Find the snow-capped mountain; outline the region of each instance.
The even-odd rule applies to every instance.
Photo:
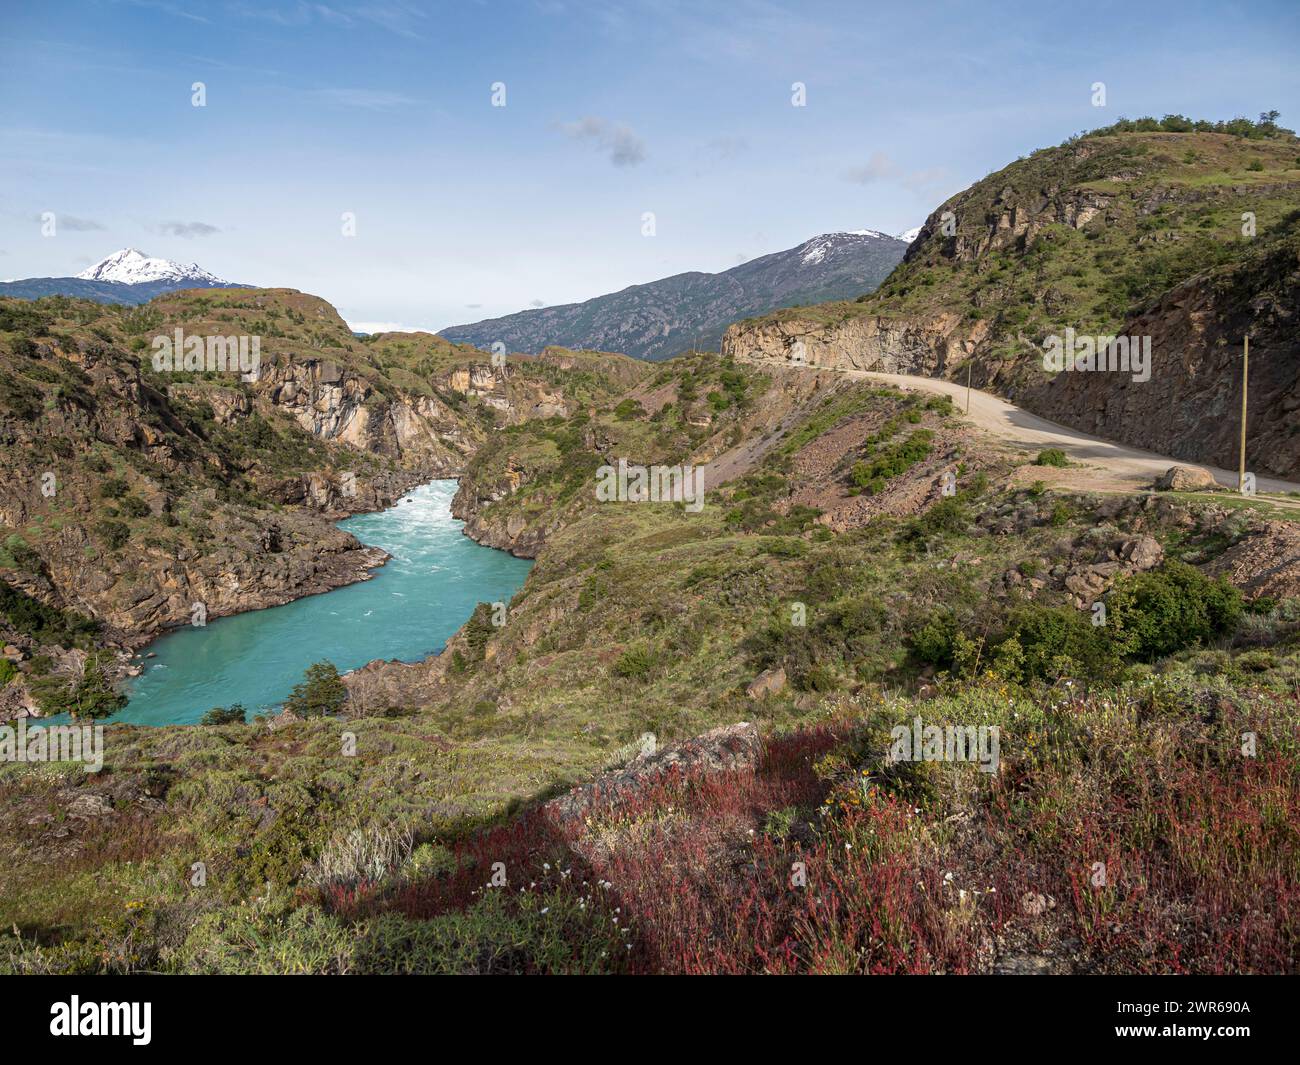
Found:
[[[203,286],[222,286],[231,284],[201,268],[195,263],[186,266],[171,260],[147,256],[134,248],[124,248],[110,255],[86,270],[74,275],[80,280],[107,281],[129,284],[163,281],[172,282],[187,282]]]
[[[803,265],[811,265],[821,263],[829,255],[853,255],[866,248],[872,247],[874,242],[883,241],[892,244],[898,239],[879,231],[865,229],[825,234],[812,238],[794,250]]]
[[[167,259],[151,257],[135,249],[125,247],[73,277],[39,277],[0,283],[0,296],[34,300],[49,295],[63,295],[89,299],[103,303],[130,305],[142,304],[164,293],[186,289],[209,288],[243,288],[252,286],[223,280],[195,264],[187,266]]]
[[[904,241],[910,245],[918,237],[924,226],[918,226],[907,230],[897,235],[897,239]]]
[[[904,241],[876,229],[819,234],[791,249],[762,256],[717,274],[691,271],[580,302],[527,311],[442,330],[442,337],[487,348],[499,340],[511,351],[537,353],[550,344],[620,352],[653,361],[668,358],[693,347],[715,349],[725,328],[735,320],[784,307],[852,298],[874,290],[902,258],[908,247]]]

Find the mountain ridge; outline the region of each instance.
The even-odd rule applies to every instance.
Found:
[[[761,256],[721,272],[690,271],[627,287],[583,301],[535,309],[443,329],[438,336],[488,349],[498,342],[510,350],[534,354],[551,344],[587,349],[617,351],[650,361],[660,361],[693,347],[717,346],[726,327],[738,318],[796,304],[819,292],[817,299],[847,298],[872,291],[904,256],[907,242],[874,229],[819,234],[793,248]]]

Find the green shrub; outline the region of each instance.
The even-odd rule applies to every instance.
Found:
[[[795,685],[799,690],[813,692],[825,692],[835,690],[838,686],[838,679],[833,669],[822,663],[814,663],[795,678]]]
[[[969,508],[957,495],[940,499],[927,510],[909,521],[905,527],[902,536],[903,540],[922,541],[937,535],[962,533],[970,522]]]
[[[96,523],[95,530],[97,534],[110,550],[117,550],[124,546],[130,540],[130,527],[121,522],[109,519],[105,519]]]
[[[932,449],[932,432],[922,429],[913,432],[904,443],[891,446],[868,460],[856,463],[851,472],[851,479],[854,485],[871,494],[876,494],[881,491],[889,480],[906,472],[916,464],[929,456]]]
[[[337,669],[331,662],[324,661],[313,664],[305,672],[305,679],[294,687],[284,706],[284,711],[291,711],[302,717],[319,716],[336,713],[342,709],[347,697],[347,690],[340,677]]]
[[[1069,461],[1064,451],[1058,448],[1049,448],[1040,452],[1034,464],[1040,466],[1065,467],[1069,465]]]
[[[772,537],[763,539],[762,550],[767,554],[777,558],[789,559],[802,557],[806,555],[808,550],[807,544],[801,539],[784,537]]]
[[[1069,607],[1053,607],[1033,603],[1012,610],[995,656],[1007,642],[1015,641],[1021,652],[1019,675],[1010,679],[1052,679],[1065,673],[1078,673],[1093,680],[1114,673],[1119,664],[1112,643],[1101,636],[1099,629],[1093,626],[1090,615]]]
[[[39,568],[42,560],[38,552],[31,548],[19,534],[15,533],[7,537],[0,549],[0,566],[10,568],[30,570],[35,570]]]
[[[100,627],[98,622],[70,610],[61,611],[44,604],[4,581],[0,581],[0,613],[15,630],[31,637],[41,644],[55,644],[67,647],[88,646]],[[45,656],[38,656],[34,663]]]
[[[18,675],[19,671],[9,659],[5,658],[0,658],[0,687],[6,686],[14,677]]]
[[[960,628],[954,615],[949,611],[943,610],[932,614],[921,627],[911,634],[908,641],[912,654],[921,662],[944,668],[952,661],[955,638]]]
[[[1232,632],[1243,612],[1241,593],[1222,579],[1211,579],[1186,562],[1169,561],[1157,569],[1120,579],[1107,599],[1107,623],[1123,652],[1150,660]]]
[[[648,677],[654,665],[654,654],[647,645],[640,644],[626,649],[615,664],[614,671],[617,676],[632,679],[644,679]]]
[[[242,724],[246,722],[247,709],[241,704],[232,704],[229,708],[215,707],[205,713],[199,721],[199,725],[218,726],[232,724]]]

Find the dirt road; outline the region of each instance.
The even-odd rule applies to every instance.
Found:
[[[1035,451],[1050,447],[1060,448],[1071,460],[1096,469],[1098,482],[1110,481],[1119,488],[1149,487],[1154,479],[1175,464],[1208,470],[1221,485],[1236,490],[1237,472],[1177,459],[1091,436],[1036,416],[988,393],[971,389],[969,420],[977,427],[1007,443]],[[880,381],[897,387],[943,394],[951,396],[960,412],[965,408],[967,391],[964,385],[935,378],[852,370],[835,370],[851,377]],[[1258,476],[1256,487],[1257,493],[1282,493],[1300,490],[1300,483]]]

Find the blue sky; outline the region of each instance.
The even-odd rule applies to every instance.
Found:
[[[1300,5],[1293,3],[953,3],[593,2],[335,2],[187,0],[0,1],[0,277],[68,276],[123,245],[200,265],[231,280],[298,288],[327,298],[352,324],[437,328],[543,304],[575,301],[686,270],[720,270],[826,231],[867,228],[896,232],[918,224],[942,200],[1022,154],[1121,117],[1176,112],[1214,119],[1278,108],[1284,125],[1300,124]],[[49,210],[61,220],[56,238],[42,237],[39,216]],[[206,107],[191,106],[193,82],[206,85]],[[1106,107],[1092,107],[1092,84],[1106,84]],[[794,82],[806,84],[806,107],[790,104]],[[355,214],[356,236],[341,236],[342,213]],[[506,107],[491,106],[495,82],[505,83]],[[655,236],[642,236],[644,212],[655,213]]]

